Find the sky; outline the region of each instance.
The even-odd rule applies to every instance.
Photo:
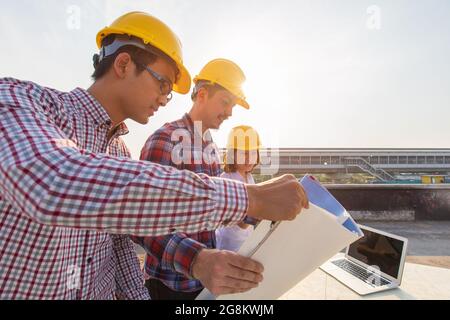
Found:
[[[126,12],[136,10],[148,12],[168,24],[179,37],[183,45],[185,64],[193,78],[208,61],[217,58],[227,58],[237,63],[246,75],[245,91],[252,110],[235,107],[232,116],[213,136],[219,147],[224,146],[230,129],[238,125],[251,125],[260,133],[263,145],[269,147],[326,148],[450,148],[450,0],[340,0],[283,0],[274,1],[258,0],[228,0],[224,1],[190,0],[119,1],[115,0],[16,0],[0,2],[0,77],[13,77],[66,91],[79,87],[88,88],[92,83],[92,55],[98,51],[94,40],[98,31]],[[149,135],[165,123],[179,118],[193,106],[189,95],[175,95],[169,105],[162,109],[144,126],[127,120],[130,133],[124,138],[134,158],[138,158],[141,148]]]

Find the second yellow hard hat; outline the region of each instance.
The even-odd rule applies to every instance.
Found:
[[[216,59],[209,62],[194,79],[195,84],[202,80],[208,81],[214,84],[218,84],[238,98],[236,103],[249,110],[250,107],[246,100],[246,97],[243,91],[242,86],[246,79],[246,78],[243,72],[237,64],[227,59]]]

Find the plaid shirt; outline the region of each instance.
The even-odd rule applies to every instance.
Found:
[[[120,125],[111,139],[106,139],[111,127],[111,121],[105,110],[87,91],[78,88],[66,94],[31,83],[8,78],[0,80],[0,299],[111,299],[117,296],[121,298],[148,299],[133,244],[124,234],[143,236],[155,236],[177,232],[197,232],[201,230],[212,230],[229,221],[236,223],[244,218],[248,205],[245,185],[145,162],[131,160],[127,149],[119,136],[127,133],[126,125]]]
[[[185,114],[182,119],[166,124],[149,137],[141,152],[141,160],[145,160],[174,167],[181,170],[188,170],[198,173],[204,173],[210,176],[218,176],[222,173],[220,165],[220,154],[208,130],[202,138],[201,128],[196,129],[189,115]],[[203,288],[201,282],[192,278],[192,263],[199,251],[203,248],[215,248],[215,231],[205,231],[194,233],[179,233],[171,235],[155,237],[133,237],[132,239],[146,250],[147,254],[145,260],[145,273],[148,277],[158,279],[173,290],[187,292],[195,291]]]

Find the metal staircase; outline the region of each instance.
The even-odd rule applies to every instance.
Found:
[[[376,168],[364,159],[359,157],[347,157],[343,159],[344,164],[349,167],[357,167],[364,171],[372,175],[382,181],[391,181],[395,180],[395,178],[384,170],[379,168]]]

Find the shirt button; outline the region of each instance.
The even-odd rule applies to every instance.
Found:
[[[230,224],[231,220],[229,219],[225,220],[224,219],[223,224],[224,226],[228,226]]]
[[[170,229],[170,233],[175,233],[178,231],[175,229]]]
[[[90,258],[87,258],[87,263],[90,264],[94,261],[93,260],[92,257],[88,257]]]

